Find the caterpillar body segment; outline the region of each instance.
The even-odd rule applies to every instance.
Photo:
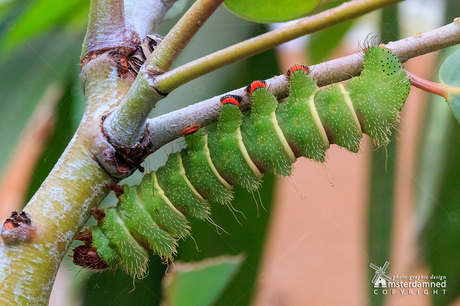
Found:
[[[247,137],[243,137],[243,141],[248,151],[251,158],[261,167],[263,172],[270,172],[279,175],[287,176],[291,174],[291,164],[296,160],[295,156],[283,134],[278,124],[275,112],[278,105],[277,99],[266,89],[265,84],[261,86],[259,81],[255,81],[250,85],[251,99],[251,109],[249,115],[244,118],[241,129]]]
[[[364,133],[368,134],[373,140],[374,144],[378,146],[385,145],[389,143],[388,135],[391,135],[391,130],[399,121],[399,114],[405,102],[410,91],[411,82],[397,57],[389,50],[383,47],[373,47],[366,50],[364,57],[364,68],[360,76],[355,77],[348,81],[346,85]]]
[[[208,144],[208,135],[203,128],[192,134],[186,135],[185,139],[187,144],[187,150],[183,150],[181,154],[186,174],[191,183],[196,189],[205,199],[223,204],[230,202],[233,198],[232,191],[231,192],[232,187],[218,172],[211,159]]]
[[[276,113],[286,139],[295,153],[297,157],[303,156],[321,162],[325,161],[326,151],[330,145],[324,128],[316,108],[314,98],[319,89],[315,82],[308,76],[306,68],[296,67],[300,65],[296,65],[289,70],[287,74],[290,79],[290,87],[289,96],[286,102],[279,104]],[[292,71],[295,67],[296,70]]]
[[[165,166],[159,168],[156,172],[158,178],[159,184],[158,188],[164,192],[165,197],[169,199],[170,202],[174,204],[177,209],[187,215],[201,219],[206,219],[210,213],[210,209],[208,203],[198,192],[193,186],[186,175],[180,152],[176,152],[169,155]],[[150,193],[148,191],[143,197],[146,201],[149,199]]]
[[[345,148],[354,153],[358,153],[360,142],[362,136],[362,132],[360,124],[358,120],[348,93],[341,84],[334,84],[318,92],[315,96],[316,108],[321,119],[322,124],[326,129],[328,137],[331,141],[333,143]]]
[[[144,176],[139,186],[135,188],[128,186],[127,189],[123,195],[127,193],[132,193],[132,199],[125,202],[135,203],[139,210],[143,209],[158,226],[157,230],[159,238],[166,234],[164,230],[165,228],[171,237],[178,238],[183,238],[190,235],[190,227],[188,226],[186,217],[174,206],[164,192],[165,188],[160,188],[157,177],[157,173],[153,172]],[[167,243],[170,247],[158,253],[167,258],[174,250],[171,243]],[[124,201],[120,196],[120,202]],[[162,249],[156,247],[153,249]]]
[[[229,204],[233,196],[232,186],[238,184],[250,191],[257,190],[261,183],[262,173],[269,172],[278,175],[290,175],[292,164],[299,155],[322,162],[331,142],[354,152],[358,151],[362,133],[368,134],[377,145],[386,145],[390,131],[398,120],[400,111],[410,90],[410,81],[396,57],[380,46],[367,49],[364,59],[364,69],[360,76],[352,79],[345,85],[332,85],[322,90],[308,77],[308,68],[298,65],[289,70],[287,75],[290,79],[290,90],[288,99],[281,104],[268,90],[264,81],[256,81],[250,84],[247,90],[251,97],[252,109],[244,114],[239,109],[240,96],[222,96],[222,108],[217,125],[201,129],[196,124],[184,129],[187,148],[179,152],[170,154],[165,165],[156,171],[144,176],[139,186],[122,186],[124,193],[120,195],[117,207],[106,208],[95,227],[89,228],[92,234],[85,244],[74,249],[74,264],[94,269],[121,268],[131,275],[141,277],[146,273],[148,248],[165,259],[170,259],[176,252],[177,241],[190,235],[190,230],[186,217],[208,219],[210,212],[209,203]]]
[[[238,184],[249,191],[253,191],[259,188],[261,181],[262,174],[251,159],[243,141],[240,127],[243,120],[243,115],[238,107],[238,101],[231,97],[223,97],[222,102],[223,104],[217,125],[217,133],[209,133],[208,142],[211,158],[217,170],[226,181],[233,185]]]
[[[97,225],[101,230],[106,239],[104,239],[94,243],[95,245],[104,243],[104,240],[109,241],[108,246],[115,251],[108,254],[103,253],[104,249],[97,249],[98,253],[105,262],[110,266],[110,263],[114,263],[110,267],[119,267],[124,270],[129,274],[141,276],[145,274],[147,266],[148,254],[145,248],[139,244],[135,238],[141,238],[134,231],[133,235],[128,227],[132,222],[125,223],[119,215],[118,207],[111,207],[105,210],[105,216]],[[93,242],[96,238],[98,237],[93,237]]]

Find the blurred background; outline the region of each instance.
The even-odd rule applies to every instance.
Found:
[[[460,129],[443,99],[413,88],[402,113],[401,120],[388,147],[376,149],[365,135],[359,155],[334,146],[328,151],[328,161],[322,165],[302,158],[296,162],[293,176],[285,178],[266,176],[260,194],[252,195],[237,188],[233,206],[239,213],[222,206],[212,206],[212,219],[228,233],[223,232],[207,222],[191,220],[193,239],[181,240],[176,261],[196,261],[224,254],[245,254],[246,258],[238,273],[219,298],[218,305],[460,305],[460,222],[458,218],[460,197],[459,180]],[[21,210],[43,181],[63,151],[77,127],[84,109],[84,98],[78,78],[80,53],[86,26],[90,1],[0,0],[0,192],[2,196],[0,219],[4,219],[14,210]],[[453,21],[460,13],[460,3],[455,0],[408,0],[399,4],[312,34],[246,60],[233,64],[190,82],[173,92],[153,109],[153,117],[249,84],[252,80],[269,78],[282,73],[294,63],[313,64],[357,52],[369,35],[384,43],[431,30]],[[58,274],[50,305],[127,305],[159,305],[161,300],[161,281],[168,267],[152,255],[149,276],[135,282],[122,272],[91,273],[72,264],[71,257],[65,257]],[[176,66],[281,26],[277,24],[258,24],[240,19],[222,7],[207,21],[177,60]],[[446,276],[446,292],[415,293],[375,294],[371,282],[375,272],[369,265],[383,266],[387,260],[389,264],[386,275],[428,275]],[[440,64],[456,47],[413,59],[405,64],[406,69],[427,79],[436,80]],[[146,170],[153,170],[164,164],[167,154],[182,148],[183,142],[177,141],[152,155],[145,163]],[[193,1],[179,0],[157,32],[164,36]],[[317,11],[336,6],[344,1],[326,1]],[[137,174],[126,180],[127,184],[138,184],[141,175]],[[102,205],[116,205],[115,197],[111,194]]]

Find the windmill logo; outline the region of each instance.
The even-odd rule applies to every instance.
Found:
[[[387,288],[387,281],[390,281],[391,279],[390,277],[386,275],[386,270],[389,266],[389,262],[387,260],[384,265],[381,267],[376,266],[372,263],[368,266],[374,270],[375,270],[375,274],[372,280],[371,281],[372,284],[374,284],[374,288]]]

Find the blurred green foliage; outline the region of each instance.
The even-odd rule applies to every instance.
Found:
[[[320,4],[322,0],[291,0],[287,3],[283,1],[275,0],[226,0],[224,3],[225,7],[229,9],[233,13],[240,17],[254,22],[263,23],[284,22],[300,18],[305,16],[313,10]]]

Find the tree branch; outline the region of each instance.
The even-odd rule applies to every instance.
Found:
[[[48,300],[58,268],[74,237],[81,229],[90,216],[91,209],[99,204],[108,193],[107,183],[117,183],[118,179],[109,174],[101,165],[104,161],[94,156],[101,156],[113,161],[113,150],[101,133],[101,117],[115,107],[126,94],[130,85],[120,79],[111,59],[105,54],[91,61],[83,68],[81,78],[85,87],[86,103],[85,112],[78,130],[48,177],[24,209],[26,222],[4,222],[0,229],[3,242],[0,247],[0,305],[48,305]]]
[[[138,143],[144,130],[145,121],[149,113],[156,103],[165,96],[152,87],[152,79],[160,73],[169,69],[173,62],[185,47],[193,36],[201,27],[204,23],[224,0],[197,0],[168,34],[161,43],[147,59],[126,97],[118,108],[104,121],[104,129],[114,145],[121,147],[133,147]]]
[[[164,19],[165,15],[177,0],[124,0],[124,8],[127,21],[134,27],[134,29],[138,34],[140,39],[143,40],[149,34],[153,33],[157,27]]]
[[[173,51],[168,49],[168,44],[164,40],[147,61],[148,69],[143,66],[132,88],[118,109],[110,115],[104,123],[104,127],[112,142],[119,147],[132,147],[137,144],[145,128],[145,121],[150,111],[161,98],[166,94],[179,86],[200,76],[234,62],[277,46],[285,42],[340,22],[363,15],[379,8],[402,1],[403,0],[363,0],[347,2],[335,8],[301,20],[295,24],[262,35],[209,55],[161,75],[157,75],[152,69],[156,70],[160,68],[153,65],[169,66],[171,62],[161,55],[164,49],[167,56],[176,56]],[[179,31],[173,34],[171,40],[177,48],[183,48],[183,40]],[[200,14],[191,12],[190,20],[201,20]],[[201,0],[196,2],[211,6],[210,0]],[[156,54],[160,54],[160,60],[155,60]],[[184,25],[189,24],[188,20],[184,21]],[[179,35],[176,42],[175,35]]]
[[[225,0],[197,0],[165,37],[162,42],[147,59],[145,63],[146,69],[148,71],[156,71],[163,72],[167,71],[185,47],[206,21]]]
[[[123,0],[91,0],[88,28],[83,45],[81,57],[82,61],[89,54],[102,50],[124,47],[134,50],[136,47],[136,43],[140,42],[139,37],[132,27],[127,24],[125,20],[124,7]]]
[[[243,87],[173,112],[148,120],[147,124],[150,134],[153,150],[155,150],[167,143],[181,136],[181,132],[183,128],[196,123],[205,126],[216,121],[221,107],[220,102],[220,97],[229,94],[239,95],[243,97],[241,104],[243,108],[249,107],[249,98]],[[392,42],[386,45],[403,62],[411,58],[452,46],[460,43],[460,19],[456,19],[453,23],[423,34],[420,33],[411,37]],[[362,69],[363,60],[362,54],[358,53],[352,55],[322,63],[311,67],[312,71],[310,75],[317,83],[319,87],[346,80],[359,74]],[[289,83],[283,74],[267,80],[268,88],[273,94],[279,98],[283,98],[287,96]]]

